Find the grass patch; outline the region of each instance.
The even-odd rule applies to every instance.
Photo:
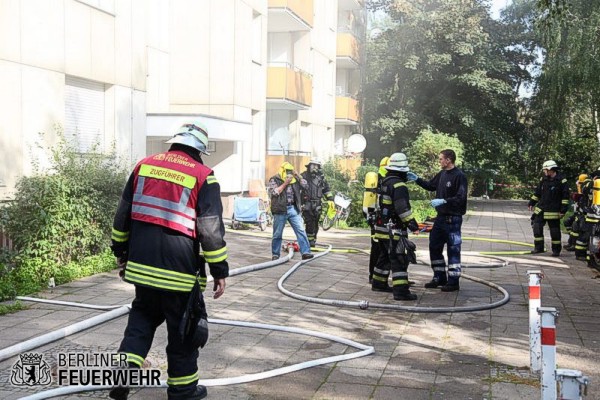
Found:
[[[0,315],[5,315],[14,313],[23,310],[28,309],[29,307],[25,305],[20,301],[17,301],[11,304],[0,304]]]

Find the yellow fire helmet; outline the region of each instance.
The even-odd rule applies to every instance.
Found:
[[[380,176],[384,177],[387,175],[387,171],[385,168],[389,163],[389,161],[390,157],[386,156],[381,159],[378,172]]]
[[[290,163],[286,161],[281,166],[279,170],[279,174],[281,178],[285,181],[288,173],[288,171],[294,171],[294,166]],[[297,182],[295,177],[294,177],[291,182],[292,184]]]
[[[578,178],[578,183],[580,183],[580,184],[587,180],[588,180],[588,175],[586,174],[580,174]]]

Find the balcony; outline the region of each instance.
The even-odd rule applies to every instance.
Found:
[[[267,109],[305,110],[311,107],[312,103],[312,77],[308,74],[286,63],[280,64],[272,64],[268,66],[267,73]]]
[[[364,9],[365,7],[365,1],[363,0],[338,0],[338,10],[349,10]]]
[[[282,32],[305,31],[311,30],[313,26],[313,0],[268,0],[268,32]]]
[[[337,48],[336,53],[337,67],[340,68],[352,69],[360,67],[359,43],[355,36],[351,33],[342,32],[337,34]]]
[[[358,107],[358,101],[351,97],[340,96],[336,96],[335,119],[336,125],[351,125],[349,126],[357,125],[359,120]]]

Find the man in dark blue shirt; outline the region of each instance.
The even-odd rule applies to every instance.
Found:
[[[425,190],[436,192],[436,198],[431,201],[431,205],[436,208],[437,214],[434,225],[429,237],[429,248],[431,265],[434,275],[432,280],[424,285],[427,289],[440,287],[442,291],[449,292],[459,290],[459,281],[461,274],[461,248],[462,240],[461,236],[462,216],[466,213],[467,195],[467,179],[462,171],[455,167],[456,155],[452,149],[441,150],[439,157],[439,162],[442,170],[429,181],[425,181],[412,172],[407,173],[408,181],[414,181]],[[446,274],[446,264],[443,254],[443,249],[445,244],[447,245],[448,263],[448,271]]]

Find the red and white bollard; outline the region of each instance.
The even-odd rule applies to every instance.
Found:
[[[558,311],[553,307],[541,307],[537,309],[541,316],[541,340],[542,362],[541,385],[541,396],[542,400],[557,400],[556,373],[556,326],[555,321],[558,316]]]
[[[543,276],[541,271],[537,270],[528,270],[527,273],[529,276],[529,332],[530,354],[530,368],[532,372],[539,372],[542,368],[540,335],[541,331],[541,317],[538,312],[538,308],[541,307],[541,289],[540,284]]]

